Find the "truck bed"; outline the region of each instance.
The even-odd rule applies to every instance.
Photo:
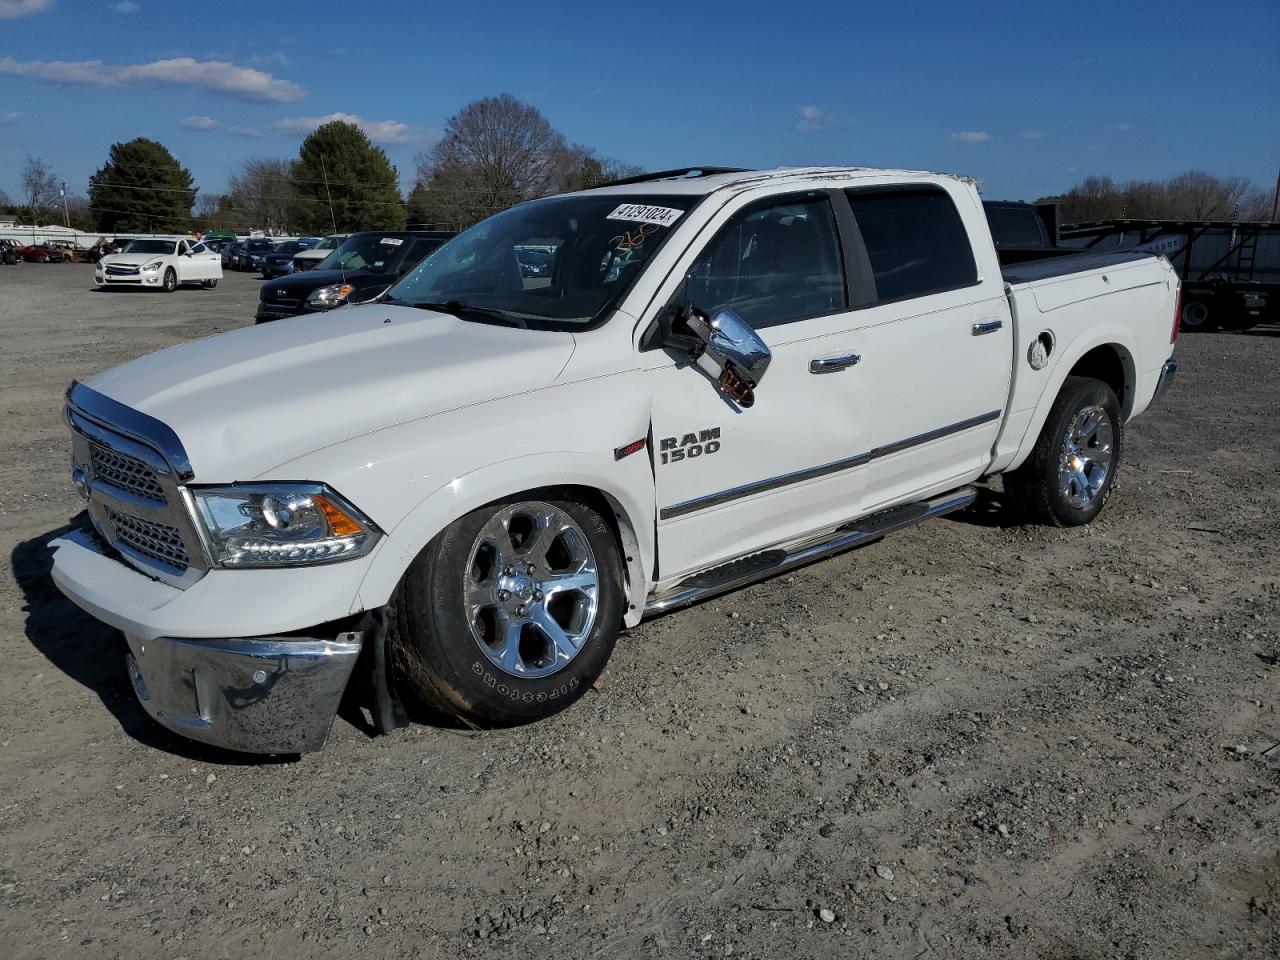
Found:
[[[1111,267],[1153,257],[1157,254],[1140,251],[1119,251],[1106,253],[1085,253],[1063,256],[1056,256],[1013,264],[1002,265],[1002,276],[1007,283],[1018,284],[1044,280],[1096,269]]]

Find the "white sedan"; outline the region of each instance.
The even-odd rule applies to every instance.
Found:
[[[222,277],[220,254],[205,244],[181,238],[139,238],[129,242],[121,253],[104,256],[96,266],[95,281],[99,287],[128,286],[160,289],[171,293],[181,284],[198,284],[212,289]]]

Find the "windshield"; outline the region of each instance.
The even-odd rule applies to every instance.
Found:
[[[292,254],[298,252],[307,246],[299,241],[283,241],[274,247],[274,252],[278,254]]]
[[[474,308],[539,329],[579,329],[593,322],[626,291],[636,274],[698,197],[692,196],[632,196],[580,194],[534,201],[502,212],[467,230],[431,254],[389,291],[388,300],[414,306],[439,305]]]
[[[124,248],[122,253],[144,254],[174,254],[176,247],[176,241],[145,239],[137,239],[129,242]]]
[[[349,238],[316,265],[316,270],[360,270],[378,273],[392,273],[400,260],[407,242],[406,238],[387,235],[368,234]]]

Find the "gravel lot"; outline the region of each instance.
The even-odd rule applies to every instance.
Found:
[[[652,621],[624,636],[599,690],[549,723],[486,733],[420,725],[378,739],[342,718],[326,751],[291,762],[265,762],[207,750],[164,733],[134,703],[117,637],[66,602],[50,584],[47,543],[80,508],[69,481],[61,395],[67,383],[156,348],[251,322],[258,280],[231,274],[215,291],[93,293],[87,265],[0,267],[4,429],[0,476],[0,544],[10,561],[0,584],[0,955],[7,957],[727,957],[1262,957],[1280,954],[1280,766],[1262,755],[1280,739],[1280,559],[1276,485],[1280,470],[1280,330],[1182,337],[1173,391],[1129,432],[1119,487],[1100,523],[1072,532],[1010,526],[998,511],[998,484],[970,511],[702,606]]]

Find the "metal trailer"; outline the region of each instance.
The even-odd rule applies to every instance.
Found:
[[[1083,250],[1138,249],[1162,254],[1171,261],[1183,282],[1182,328],[1189,330],[1244,329],[1259,323],[1280,321],[1280,221],[1260,222],[1116,219],[1061,227],[1061,245]]]

